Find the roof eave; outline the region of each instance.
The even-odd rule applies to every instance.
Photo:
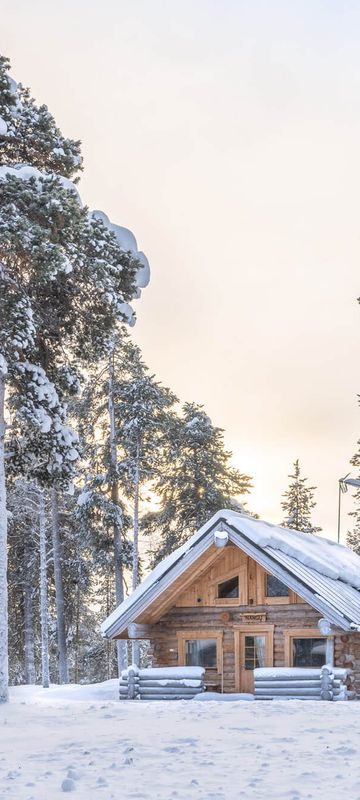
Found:
[[[197,542],[190,546],[188,551],[179,557],[179,561],[174,563],[164,575],[155,583],[148,588],[145,594],[140,596],[131,606],[110,625],[106,628],[106,619],[102,626],[102,638],[111,639],[119,635],[127,628],[129,623],[134,621],[159,595],[179,577],[208,549],[213,542],[212,532],[216,529],[218,529],[220,524],[223,524],[223,520],[216,519],[208,530],[204,532]]]

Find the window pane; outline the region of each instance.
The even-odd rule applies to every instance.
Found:
[[[235,598],[239,597],[239,580],[237,576],[229,580],[223,582],[218,585],[218,598]]]
[[[287,586],[274,576],[270,575],[267,575],[267,589],[266,594],[268,597],[289,596],[289,590]]]
[[[216,639],[202,639],[198,640],[186,640],[186,666],[202,666],[206,668],[216,668],[217,664],[216,657]]]
[[[326,639],[306,638],[293,638],[293,665],[296,667],[320,667],[324,665],[326,661]]]
[[[256,635],[258,636],[245,636],[245,670],[251,670],[261,667],[265,667],[265,636]]]

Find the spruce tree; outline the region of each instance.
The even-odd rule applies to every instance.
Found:
[[[292,481],[289,486],[288,490],[283,494],[284,499],[281,504],[282,508],[286,515],[281,526],[291,529],[308,533],[318,533],[322,528],[313,526],[311,522],[311,511],[317,505],[313,498],[316,487],[312,486],[308,488],[305,484],[308,479],[300,476],[300,467],[298,458],[294,463],[294,473],[289,475]]]
[[[159,540],[153,551],[153,564],[157,563],[181,544],[198,529],[217,511],[223,508],[234,509],[238,507],[235,496],[249,493],[251,487],[250,478],[230,465],[231,452],[224,450],[223,430],[213,426],[203,407],[192,403],[185,403],[181,417],[173,416],[169,429],[166,453],[166,467],[156,481],[156,490],[160,496],[161,506],[160,511],[149,514],[144,522],[147,532],[155,538],[160,535]]]
[[[133,516],[132,565],[132,590],[137,587],[139,580],[139,537],[141,524],[140,513],[141,489],[147,484],[159,478],[170,425],[169,409],[175,404],[176,398],[169,389],[161,385],[149,372],[141,357],[140,351],[129,338],[123,336],[114,349],[114,406],[117,435],[121,456],[119,471],[124,492],[130,503],[130,510]],[[139,644],[136,640],[133,644],[133,663],[139,664]]]
[[[83,448],[83,457],[80,474],[82,487],[77,499],[76,518],[85,535],[90,535],[92,558],[98,578],[102,577],[106,599],[105,614],[110,613],[112,605],[121,603],[124,598],[124,568],[131,565],[131,548],[127,537],[128,521],[120,493],[120,481],[118,465],[118,446],[116,430],[114,406],[114,352],[111,344],[109,355],[96,365],[88,374],[88,379],[79,401],[73,405],[73,413],[76,418]],[[127,666],[127,650],[124,642],[119,640],[117,645],[119,671]],[[110,664],[110,649],[106,655]]]
[[[84,447],[83,476],[83,488],[79,496],[77,513],[80,523],[93,533],[93,556],[97,574],[104,582],[103,595],[107,598],[105,614],[110,612],[113,602],[120,603],[124,597],[125,574],[131,567],[132,577],[131,582],[133,590],[139,581],[139,543],[141,490],[159,476],[166,434],[168,410],[176,398],[150,375],[142,360],[139,350],[123,328],[119,335],[113,338],[108,358],[99,363],[89,375],[80,400],[74,406]],[[122,642],[118,642],[119,667],[124,668],[126,655]],[[109,670],[111,666],[110,650],[107,655]],[[132,656],[137,660],[136,651]]]

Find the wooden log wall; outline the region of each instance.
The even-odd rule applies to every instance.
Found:
[[[274,625],[274,643],[273,664],[278,667],[289,666],[285,658],[283,629],[292,628],[316,628],[321,615],[309,606],[305,604],[301,606],[268,606],[252,608],[244,607],[226,611],[230,617],[227,623],[221,619],[224,609],[173,608],[157,625],[152,626],[150,645],[151,662],[153,667],[178,666],[178,642],[177,633],[183,630],[216,629],[223,631],[223,675],[213,670],[206,671],[205,684],[210,688],[227,692],[235,692],[235,652],[234,625],[242,622],[242,614],[250,611],[266,613],[266,622]],[[355,689],[360,696],[360,633],[346,633],[340,630],[334,637],[334,665],[340,667],[348,667],[354,670]],[[249,625],[249,630],[255,631],[255,625]]]
[[[286,605],[250,607],[246,606],[229,609],[219,608],[172,608],[157,625],[152,626],[151,643],[152,666],[178,666],[178,644],[177,633],[183,630],[215,629],[223,631],[223,688],[225,692],[235,692],[235,658],[234,625],[242,623],[244,613],[261,613],[266,614],[266,622],[274,625],[274,666],[285,666],[283,628],[293,628],[316,627],[321,615],[306,604],[298,605]],[[211,670],[206,672],[205,681],[207,685],[215,683],[220,689],[221,685],[221,675]],[[222,617],[223,612],[229,615],[229,620],[225,623]],[[254,632],[257,624],[252,623],[249,627],[249,631]]]

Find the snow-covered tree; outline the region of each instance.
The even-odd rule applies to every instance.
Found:
[[[15,82],[8,74],[10,67],[10,60],[0,54],[0,144],[1,162],[9,165],[20,164],[30,164],[40,169],[60,174],[70,178],[81,167],[82,161],[80,150],[80,142],[69,139],[65,139],[56,124],[46,105],[38,106],[31,97],[29,89]]]
[[[123,328],[119,335],[113,339],[108,357],[92,371],[77,407],[81,439],[84,443],[84,485],[78,499],[78,516],[93,533],[93,555],[98,576],[102,575],[104,580],[104,597],[108,599],[106,613],[111,609],[113,581],[115,585],[115,603],[121,603],[124,597],[125,571],[132,567],[132,588],[136,587],[139,577],[139,509],[141,488],[159,473],[167,410],[176,399],[150,375],[141,358],[140,352]],[[123,642],[118,642],[119,666],[123,667],[126,654]],[[133,542],[129,541],[130,528],[133,532]]]
[[[120,321],[133,321],[133,313],[127,301],[139,296],[139,287],[147,284],[149,267],[143,254],[130,252],[121,245],[130,238],[99,211],[90,215],[82,205],[77,190],[69,179],[81,166],[78,143],[63,138],[45,106],[37,107],[27,91],[7,77],[8,62],[2,58],[0,62],[0,314],[0,685],[0,701],[7,699],[6,502],[4,458],[6,420],[11,420],[11,470],[37,481],[40,486],[66,487],[72,479],[74,463],[78,457],[77,438],[66,422],[66,402],[76,386],[78,361],[86,365],[105,351]]]
[[[314,492],[317,487],[305,485],[308,478],[300,477],[300,469],[299,460],[294,461],[294,473],[289,475],[291,482],[288,489],[283,495],[284,499],[281,504],[283,510],[286,516],[282,523],[284,527],[308,533],[316,533],[322,530],[320,527],[313,526],[311,522],[311,513],[316,504],[314,500]]]
[[[10,484],[8,494],[9,525],[8,552],[9,605],[10,655],[10,677],[12,683],[35,683],[36,674],[35,663],[35,650],[38,644],[36,619],[39,594],[38,587],[39,565],[39,544],[38,493],[33,485],[22,479]]]
[[[201,406],[191,403],[186,403],[183,409],[182,417],[173,417],[168,435],[167,456],[167,464],[156,483],[156,488],[161,500],[160,511],[148,515],[144,522],[147,532],[154,535],[160,534],[160,540],[153,553],[153,562],[157,563],[189,537],[193,533],[213,514],[222,508],[237,508],[236,496],[249,493],[251,487],[250,478],[230,465],[231,453],[224,449],[223,430],[213,426],[210,419]]]
[[[168,412],[177,399],[169,389],[161,385],[149,372],[141,357],[140,351],[129,338],[124,336],[114,344],[111,372],[114,403],[114,413],[117,439],[120,446],[121,459],[119,466],[122,484],[126,496],[130,502],[133,519],[132,564],[132,590],[137,587],[139,580],[139,540],[141,488],[146,484],[160,477],[164,450],[166,446],[171,418]],[[133,663],[139,664],[139,652],[138,641],[133,643]]]
[[[74,406],[74,414],[77,418],[80,437],[83,447],[83,458],[81,477],[82,488],[77,498],[76,518],[85,535],[90,535],[90,546],[98,580],[102,577],[103,593],[106,599],[105,612],[110,613],[111,605],[122,602],[124,595],[124,565],[131,565],[131,549],[126,535],[128,524],[119,493],[118,452],[114,408],[113,351],[111,347],[109,355],[91,371],[80,400]],[[127,651],[124,642],[118,641],[117,648],[119,670],[127,666]]]

